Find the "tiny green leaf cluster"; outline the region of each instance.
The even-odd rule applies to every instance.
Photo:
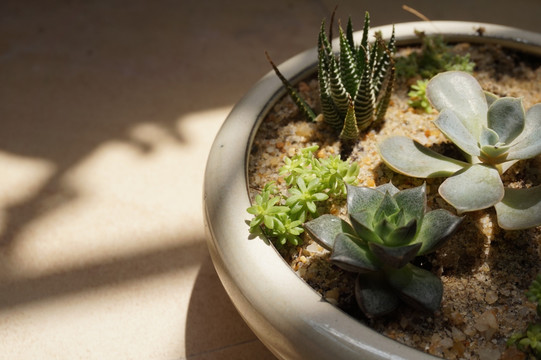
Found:
[[[410,99],[407,104],[412,108],[424,110],[427,113],[431,113],[433,110],[426,96],[426,86],[430,78],[441,72],[450,71],[460,71],[472,73],[475,67],[475,63],[471,61],[469,54],[461,55],[453,53],[441,35],[426,35],[421,32],[415,33],[422,39],[421,52],[413,52],[407,56],[397,58],[396,63],[397,76],[409,79],[418,76],[422,77],[415,84],[411,85],[408,95]]]
[[[331,251],[330,261],[345,270],[358,273],[355,288],[355,296],[360,309],[369,317],[376,317],[389,313],[398,307],[401,300],[416,307],[434,311],[440,307],[443,291],[441,280],[431,272],[411,264],[415,257],[431,252],[441,245],[446,238],[457,228],[462,219],[443,209],[426,212],[426,185],[400,191],[389,183],[374,188],[347,185],[347,202],[349,223],[339,217],[327,214],[306,223],[305,228],[312,238],[325,248]]]
[[[408,79],[419,75],[424,79],[429,79],[439,73],[446,71],[462,71],[472,73],[475,67],[475,63],[470,60],[469,54],[463,55],[456,54],[452,52],[450,47],[446,43],[441,35],[427,35],[421,32],[416,32],[416,35],[421,38],[422,43],[420,52],[413,52],[407,56],[396,58],[396,69],[397,77]]]
[[[466,162],[442,155],[406,137],[396,136],[385,139],[379,146],[379,151],[383,161],[393,170],[409,176],[422,178],[439,177],[448,177],[439,188],[440,195],[460,213],[495,207],[498,223],[502,229],[513,230],[524,229],[541,225],[541,185],[518,189],[505,187],[500,176],[518,161],[532,158],[541,154],[541,104],[537,104],[525,111],[521,99],[509,97],[498,98],[496,95],[484,92],[475,78],[466,72],[451,71],[438,74],[432,78],[427,86],[427,95],[431,103],[440,113],[434,124],[441,132],[463,152]]]
[[[433,109],[429,101],[426,96],[426,88],[428,84],[428,80],[424,79],[425,80],[417,80],[416,84],[411,85],[410,91],[408,93],[409,98],[408,103],[409,106],[416,109],[421,109],[427,113],[432,113]]]
[[[525,333],[517,333],[513,335],[508,339],[507,344],[509,346],[515,346],[529,356],[529,359],[541,359],[541,322],[529,324]],[[529,300],[537,304],[537,312],[538,316],[541,316],[541,274],[535,278],[526,294]]]
[[[302,224],[307,220],[318,216],[318,204],[330,198],[344,198],[346,194],[346,184],[356,184],[359,171],[359,164],[341,160],[339,156],[331,156],[320,160],[313,155],[319,146],[312,146],[303,149],[293,157],[284,159],[284,164],[280,170],[280,174],[284,177],[287,187],[287,195],[280,193],[273,182],[267,183],[261,192],[255,198],[254,204],[246,210],[255,217],[250,221],[250,231],[253,235],[262,233],[268,238],[272,239],[277,246],[282,246],[288,243],[296,246],[302,242],[300,235],[303,231]]]

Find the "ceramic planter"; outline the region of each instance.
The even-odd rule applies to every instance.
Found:
[[[266,346],[279,358],[290,359],[429,359],[433,357],[383,336],[365,326],[325,300],[292,271],[273,246],[259,238],[252,238],[246,221],[251,218],[246,210],[250,205],[247,182],[247,164],[253,138],[262,120],[279,98],[285,94],[282,84],[273,72],[268,72],[234,108],[227,118],[214,141],[207,164],[204,186],[204,207],[209,250],[217,272],[229,296],[245,321]],[[447,42],[498,43],[506,47],[541,56],[541,35],[512,28],[488,24],[465,22],[436,21],[404,23],[395,25],[397,46],[419,43],[413,30],[419,30],[429,34],[443,34]],[[317,53],[315,48],[298,55],[281,65],[279,69],[294,83],[316,72]],[[391,35],[392,26],[372,28],[372,32],[381,31],[385,40]],[[360,31],[356,35],[356,41],[360,40]],[[484,30],[480,36],[479,28]]]

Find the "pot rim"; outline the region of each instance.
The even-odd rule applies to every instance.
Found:
[[[203,187],[204,215],[209,251],[218,274],[230,298],[248,325],[267,347],[279,358],[295,359],[314,358],[361,358],[369,360],[384,359],[436,359],[430,355],[397,342],[378,333],[326,301],[289,267],[273,246],[259,238],[255,238],[249,233],[247,208],[251,205],[248,193],[248,159],[255,134],[264,118],[277,101],[285,94],[282,84],[273,71],[269,71],[234,107],[220,129],[211,148],[207,163]],[[399,23],[394,25],[397,47],[419,43],[415,30],[423,31],[427,34],[442,34],[447,42],[497,43],[505,47],[541,56],[541,34],[506,26],[483,23],[456,21],[434,21]],[[279,66],[281,72],[294,83],[314,72],[317,61],[317,48],[312,48],[293,57]],[[388,39],[392,33],[393,24],[371,28],[371,34],[381,30],[383,38]],[[362,34],[359,30],[353,35],[358,43]],[[337,49],[336,38],[333,45]],[[481,36],[479,29],[484,29]]]

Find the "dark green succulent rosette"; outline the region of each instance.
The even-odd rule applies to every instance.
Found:
[[[345,270],[358,273],[355,289],[357,302],[362,311],[369,317],[376,317],[389,313],[398,307],[402,301],[414,307],[434,311],[439,308],[443,293],[443,287],[440,279],[431,272],[411,264],[415,257],[434,251],[458,226],[463,219],[443,209],[426,212],[426,185],[400,191],[393,185],[389,183],[373,188],[347,185],[347,202],[349,222],[333,215],[323,215],[305,224],[305,228],[310,236],[322,246],[331,251],[330,261]]]

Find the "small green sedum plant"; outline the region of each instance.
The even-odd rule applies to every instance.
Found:
[[[508,339],[507,344],[509,346],[514,346],[521,351],[525,353],[529,356],[529,359],[541,359],[541,323],[539,322],[529,324],[525,333],[520,332],[513,335]],[[541,316],[541,275],[538,275],[531,284],[526,294],[529,300],[537,304],[537,312],[538,316]]]
[[[334,215],[326,214],[306,223],[305,228],[312,238],[325,248],[331,251],[330,261],[345,270],[358,273],[355,288],[356,299],[361,310],[369,317],[376,317],[389,313],[398,307],[401,300],[415,307],[434,311],[439,308],[444,290],[440,279],[430,272],[410,263],[415,257],[426,254],[436,249],[457,227],[462,219],[443,209],[426,212],[426,185],[400,191],[393,185],[389,183],[375,188],[347,186],[347,202],[349,223]]]
[[[432,113],[433,109],[429,101],[426,96],[426,88],[428,84],[428,80],[417,80],[416,84],[413,84],[410,91],[408,93],[409,98],[408,103],[409,106],[415,109],[421,109],[427,113]]]
[[[288,243],[294,245],[302,243],[301,235],[304,231],[302,224],[307,220],[318,216],[318,204],[330,198],[344,198],[346,194],[346,184],[356,184],[359,171],[359,164],[341,160],[339,156],[332,156],[320,160],[313,155],[319,146],[312,146],[303,149],[297,154],[291,158],[286,157],[279,174],[284,177],[287,187],[287,196],[279,192],[273,181],[266,184],[260,194],[256,195],[253,205],[246,210],[254,216],[250,223],[250,232],[257,235],[262,234],[271,240],[279,247]]]
[[[535,105],[526,112],[520,99],[508,97],[499,98],[495,95],[484,92],[474,77],[464,72],[451,71],[436,75],[427,85],[427,95],[432,104],[440,113],[434,123],[446,137],[454,143],[464,154],[466,162],[441,155],[406,137],[389,137],[379,145],[379,151],[383,161],[394,171],[418,178],[448,177],[439,188],[440,195],[460,213],[495,207],[500,228],[516,230],[541,225],[541,186],[519,189],[505,188],[500,176],[519,160],[528,159],[541,154],[541,104]]]
[[[376,40],[372,43],[368,41],[370,18],[366,12],[361,41],[359,45],[354,45],[352,24],[350,18],[345,32],[339,27],[339,54],[335,55],[332,45],[325,31],[325,22],[322,23],[318,39],[318,76],[321,107],[324,122],[330,125],[339,132],[339,137],[344,140],[355,140],[359,138],[360,133],[371,125],[382,120],[388,108],[395,78],[393,59],[395,48],[394,30],[388,44],[383,41],[380,34],[376,34]],[[314,111],[298,94],[293,87],[279,71],[277,67],[271,62],[276,73],[286,87],[288,93],[306,117],[314,122],[317,117]]]

